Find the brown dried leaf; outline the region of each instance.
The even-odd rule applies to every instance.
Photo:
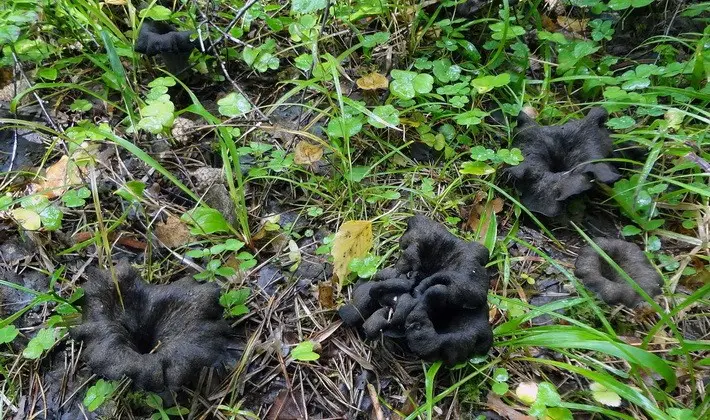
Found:
[[[188,228],[177,216],[169,215],[165,222],[156,223],[155,231],[156,237],[168,248],[176,248],[184,245],[190,242],[192,238]]]
[[[295,163],[301,165],[311,165],[315,163],[321,159],[324,153],[323,149],[320,145],[314,144],[305,141],[301,141],[295,146],[294,161]]]
[[[353,258],[357,258],[364,257],[371,248],[373,239],[372,228],[372,223],[369,221],[348,221],[342,224],[335,237],[332,246],[331,253],[334,259],[334,274],[342,286],[350,271],[348,265]]]
[[[325,282],[319,282],[318,287],[318,300],[322,308],[327,309],[333,309],[335,306],[334,292],[334,288],[332,282],[327,281]]]
[[[389,83],[387,78],[382,74],[375,72],[363,76],[356,81],[357,85],[360,89],[367,90],[387,89]]]
[[[63,155],[57,162],[47,168],[45,178],[39,183],[34,185],[36,191],[44,195],[48,198],[56,198],[64,194],[71,185],[77,184],[81,181],[78,175],[78,168],[70,161],[68,156]]]
[[[496,412],[500,416],[509,420],[533,420],[533,417],[523,414],[518,411],[512,407],[506,404],[496,395],[489,391],[487,398],[487,404],[488,408]]]
[[[286,389],[282,389],[277,396],[273,404],[266,415],[266,420],[298,420],[304,418],[299,407],[296,403],[292,393]]]
[[[576,19],[564,16],[557,16],[557,23],[565,30],[579,34],[583,34],[586,30],[589,19]]]

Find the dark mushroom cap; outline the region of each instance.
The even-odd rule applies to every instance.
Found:
[[[581,249],[575,264],[575,274],[585,286],[596,293],[602,300],[611,305],[622,304],[632,308],[645,301],[623,277],[606,262],[591,246],[587,245]],[[622,240],[607,238],[595,238],[594,242],[646,292],[649,296],[653,297],[661,293],[663,279],[651,264],[642,250],[635,244]]]
[[[85,286],[85,304],[83,308],[83,323],[71,330],[73,338],[84,342],[83,357],[94,373],[109,379],[118,380],[125,376],[131,379],[135,387],[156,392],[176,389],[196,379],[203,367],[217,366],[224,360],[231,337],[231,331],[228,323],[222,319],[223,310],[219,303],[219,288],[214,284],[201,284],[187,277],[169,284],[155,285],[146,283],[126,260],[114,267],[123,302],[122,309],[110,271],[93,268],[88,270],[88,280]]]
[[[159,54],[178,54],[191,52],[195,47],[195,43],[190,40],[191,31],[176,31],[174,27],[166,22],[158,21],[154,21],[146,19],[141,26],[138,37],[135,44],[135,51],[151,56]]]
[[[565,200],[591,189],[594,181],[609,183],[616,181],[620,176],[611,164],[602,162],[592,162],[610,157],[612,152],[612,143],[604,124],[609,114],[602,108],[592,108],[585,118],[568,122],[560,126],[540,126],[524,112],[519,113],[514,146],[520,148],[525,159],[518,165],[506,170],[521,196],[521,201],[530,211],[553,217],[563,212]]]
[[[379,271],[371,281],[359,283],[354,289],[352,302],[340,308],[340,314],[346,324],[354,326],[362,326],[367,338],[377,337],[381,332],[388,337],[403,338],[410,351],[426,360],[442,360],[449,364],[460,363],[474,355],[487,353],[492,343],[492,333],[488,318],[487,293],[489,282],[487,273],[483,265],[488,261],[488,251],[480,244],[461,240],[452,234],[442,225],[422,216],[414,216],[408,220],[408,228],[400,239],[401,256],[394,266]]]

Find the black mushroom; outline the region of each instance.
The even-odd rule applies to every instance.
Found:
[[[594,181],[609,183],[616,181],[620,176],[611,163],[599,161],[611,157],[612,151],[612,142],[604,125],[609,115],[603,108],[592,108],[584,119],[570,121],[560,126],[540,126],[533,119],[523,112],[518,115],[514,146],[520,148],[525,160],[507,171],[521,197],[522,202],[530,211],[553,217],[560,215],[565,209],[564,203],[569,198],[591,189]]]
[[[129,377],[136,388],[158,392],[177,389],[194,381],[203,367],[220,367],[227,356],[232,334],[229,324],[222,319],[223,309],[219,304],[219,287],[215,284],[201,284],[190,278],[184,278],[169,284],[154,285],[146,283],[127,261],[121,261],[115,268],[116,279],[120,292],[120,299],[109,270],[89,269],[83,308],[83,323],[71,330],[72,337],[84,343],[83,357],[93,372],[102,377],[114,380]]]
[[[188,65],[188,60],[192,51],[196,46],[195,42],[190,40],[193,31],[177,31],[171,24],[160,21],[154,21],[146,19],[141,26],[138,37],[135,44],[135,51],[150,56],[160,55],[171,73],[178,74],[184,71]]]
[[[581,249],[575,264],[575,274],[585,286],[594,292],[605,302],[610,305],[622,304],[632,308],[645,301],[624,278],[621,274],[617,271],[591,246],[587,245]],[[608,238],[595,238],[594,242],[632,279],[651,297],[660,294],[663,281],[662,277],[651,264],[642,250],[635,244],[621,240]]]
[[[401,256],[394,266],[382,270],[376,274],[372,281],[359,283],[354,289],[352,302],[340,308],[340,314],[345,323],[352,326],[361,326],[368,338],[374,338],[382,332],[385,336],[401,338],[412,353],[425,360],[441,360],[450,365],[460,363],[475,355],[486,354],[492,345],[492,333],[488,317],[487,293],[489,281],[484,265],[488,259],[488,251],[480,244],[459,239],[451,233],[442,225],[422,216],[413,216],[408,221],[408,228],[400,239]]]

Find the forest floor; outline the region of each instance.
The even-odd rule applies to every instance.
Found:
[[[277,419],[327,418],[706,419],[710,417],[710,86],[710,3],[676,0],[600,0],[464,1],[456,10],[455,1],[373,0],[254,1],[190,0],[161,1],[139,7],[126,0],[2,0],[0,22],[0,419],[154,418]],[[127,379],[109,380],[86,366],[82,344],[69,331],[81,322],[88,268],[107,268],[125,258],[151,284],[170,283],[186,275],[220,286],[220,302],[236,336],[226,366],[208,371],[182,389],[155,394],[136,389]],[[351,298],[353,284],[394,263],[409,216],[428,215],[462,239],[480,241],[490,252],[489,316],[495,339],[489,354],[453,367],[421,361],[387,339],[369,340],[340,320],[337,309]],[[522,161],[516,142],[516,119],[521,112],[547,127],[583,118],[594,106],[606,109],[615,152],[601,159],[617,168],[619,179],[561,201],[563,211],[550,217],[531,210],[507,174]],[[662,293],[633,308],[603,302],[574,276],[576,254],[595,237],[621,238],[637,244],[663,278]],[[168,22],[197,41],[187,63],[175,54],[148,56],[134,50],[143,19]],[[346,221],[358,221],[373,234],[348,247],[347,260],[330,254]],[[553,155],[574,155],[577,150],[555,150]]]

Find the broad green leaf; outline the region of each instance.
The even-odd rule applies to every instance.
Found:
[[[495,169],[489,165],[483,162],[479,161],[473,162],[464,162],[461,168],[461,173],[466,174],[479,176],[491,174],[495,172]]]
[[[139,14],[140,18],[149,18],[156,21],[166,20],[170,19],[172,13],[170,9],[161,5],[153,4],[154,5],[146,9],[141,10]]]
[[[510,81],[510,75],[507,73],[503,73],[495,76],[488,75],[479,77],[471,81],[471,85],[481,94],[491,91],[495,88],[500,87],[507,85]]]
[[[376,120],[373,116],[368,116],[368,122],[373,126],[377,128],[384,128],[387,126],[381,122],[384,121],[391,126],[397,126],[400,122],[399,117],[399,113],[395,107],[389,104],[375,107],[372,111],[372,115],[373,114],[383,121]]]
[[[14,340],[19,333],[19,330],[13,325],[8,325],[0,329],[0,344],[10,343]]]
[[[477,125],[481,123],[483,118],[488,115],[488,113],[479,109],[474,109],[469,111],[459,114],[454,117],[454,120],[457,124],[467,126],[473,125]]]
[[[291,355],[294,360],[305,361],[313,361],[318,360],[320,356],[314,351],[315,343],[311,341],[305,341],[300,343],[291,350]]]
[[[293,0],[291,3],[291,12],[296,13],[305,14],[315,12],[324,9],[327,5],[327,0]]]
[[[128,201],[140,201],[143,195],[145,188],[145,183],[141,181],[133,180],[128,182],[118,190],[114,193],[117,195]]]
[[[220,114],[225,116],[231,118],[248,113],[251,109],[251,103],[240,93],[232,92],[217,102]]]
[[[109,398],[114,391],[116,387],[115,383],[103,379],[99,379],[95,384],[88,389],[84,398],[83,401],[84,406],[91,412],[95,411],[98,408]]]
[[[141,110],[142,117],[137,126],[142,129],[154,134],[158,134],[168,129],[172,126],[174,119],[174,104],[169,100],[168,101],[160,100],[151,102],[142,109]]]
[[[637,123],[634,119],[628,116],[621,116],[623,117],[613,118],[607,121],[606,125],[612,129],[621,130],[627,129],[632,127]]]
[[[390,84],[390,91],[399,98],[406,99],[412,99],[418,94],[425,94],[430,92],[433,88],[433,83],[434,79],[431,75],[418,73],[409,71],[397,70],[392,70],[391,73],[392,80]]]
[[[598,402],[607,406],[614,407],[619,407],[621,404],[621,398],[616,392],[608,390],[605,386],[597,382],[592,382],[590,385],[590,389],[592,392],[592,397]]]
[[[23,352],[23,357],[30,359],[38,359],[44,351],[49,350],[56,342],[56,329],[41,329],[28,343]]]
[[[200,206],[185,214],[181,218],[182,221],[190,225],[190,232],[193,235],[208,234],[223,232],[229,232],[229,226],[227,222],[219,211],[211,208]]]
[[[70,106],[70,110],[73,111],[85,112],[90,110],[92,109],[92,105],[88,100],[82,99],[75,99]]]
[[[354,136],[362,130],[363,124],[363,119],[361,115],[356,115],[345,114],[344,116],[331,119],[327,126],[326,131],[329,136],[333,138],[341,138]]]

